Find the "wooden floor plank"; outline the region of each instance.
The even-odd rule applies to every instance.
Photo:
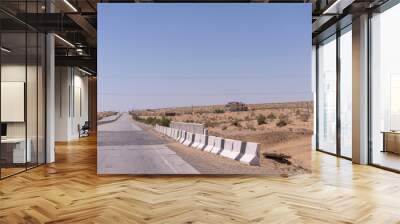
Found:
[[[56,163],[40,167],[0,181],[0,223],[400,223],[400,175],[368,166],[354,165],[349,161],[313,151],[312,173],[288,177],[244,176],[205,176],[188,176],[184,177],[162,176],[154,177],[121,175],[113,176],[97,176],[96,171],[96,137],[89,137],[75,142],[56,144]]]

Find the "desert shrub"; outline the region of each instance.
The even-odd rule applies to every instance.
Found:
[[[209,120],[208,119],[205,123],[205,127],[209,127],[207,128],[212,127],[216,127],[218,123],[216,122],[212,122]]]
[[[267,119],[271,120],[275,120],[276,119],[276,115],[275,114],[271,112],[267,117]]]
[[[223,113],[226,112],[222,109],[216,109],[215,108],[214,113]]]
[[[290,117],[286,114],[283,113],[279,115],[279,119],[282,120],[283,119],[287,119]]]
[[[131,115],[132,119],[137,120],[139,119],[139,117],[136,113],[130,112],[128,113]]]
[[[231,124],[232,125],[238,127],[242,126],[240,125],[240,121],[237,119],[236,119],[232,121]]]
[[[263,114],[259,114],[258,116],[257,114],[256,121],[257,119],[257,124],[260,125],[266,124],[266,118]]]
[[[296,116],[300,116],[301,114],[301,112],[298,108],[295,112]]]
[[[309,120],[310,116],[311,115],[307,112],[302,114],[299,116],[299,117],[301,121],[306,122]]]
[[[159,120],[158,124],[160,124],[158,125],[169,127],[170,125],[171,119],[168,118],[164,116],[160,119]]]
[[[282,127],[287,125],[289,123],[285,120],[281,120],[281,118],[276,124],[277,127]]]
[[[252,123],[250,122],[249,122],[246,124],[246,128],[250,130],[255,131],[256,129]]]
[[[220,129],[225,130],[227,129],[227,126],[223,125],[225,126],[221,126],[223,127]]]
[[[109,116],[116,115],[118,114],[118,112],[112,111],[105,111],[103,112],[98,112],[97,115],[97,120],[101,120],[102,119]],[[130,111],[129,113],[131,114],[131,112],[133,113],[133,111]]]
[[[169,127],[171,120],[168,118],[164,116],[161,117],[161,119],[156,117],[150,116],[146,117],[148,118],[143,118],[143,117],[136,115],[138,114],[131,113],[131,115],[132,119],[136,120],[136,121],[150,125],[155,125],[157,124],[163,126]]]
[[[148,124],[155,125],[157,120],[155,117],[147,117],[144,123]]]
[[[279,119],[276,124],[277,127],[282,127],[287,125],[288,123],[289,125],[289,116],[285,114],[281,114],[279,117]]]

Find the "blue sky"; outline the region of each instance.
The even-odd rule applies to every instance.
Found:
[[[260,103],[311,100],[311,4],[305,4],[111,4],[99,4],[98,11],[98,85],[99,111],[110,110],[121,110],[199,105],[224,104],[230,101],[242,101],[246,103]]]

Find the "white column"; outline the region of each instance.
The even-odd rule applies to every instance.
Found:
[[[316,47],[314,44],[312,47],[312,60],[311,64],[312,68],[311,89],[313,96],[313,100],[314,114],[313,118],[314,120],[313,125],[314,125],[313,129],[314,131],[312,137],[312,150],[316,150],[316,141],[317,141],[316,137],[317,123],[317,118],[316,120],[317,114],[316,115],[317,110],[316,105],[317,107],[316,101],[317,103],[317,98],[316,93],[317,95],[316,82],[316,73],[317,75],[316,66],[317,68],[316,63],[317,63],[316,58]]]
[[[46,163],[51,163],[55,161],[55,146],[54,142],[55,126],[55,49],[54,34],[47,34],[46,39],[46,50],[47,48],[46,57],[47,64],[46,71]]]
[[[352,31],[352,49],[353,53],[352,58],[352,93],[353,97],[352,102],[352,159],[354,163],[361,164],[368,164],[368,15],[362,15],[354,19],[353,18]]]
[[[64,66],[57,66],[55,70],[55,113],[55,141],[67,141],[71,140],[71,126],[72,112],[71,108],[72,100],[71,94],[72,86],[72,68]]]

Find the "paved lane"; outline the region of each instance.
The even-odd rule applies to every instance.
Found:
[[[111,123],[103,124],[98,127],[98,173],[101,174],[197,174],[199,172],[166,146],[164,141],[148,133],[133,122],[129,114],[124,113],[119,119]]]
[[[128,113],[123,113],[121,117],[117,120],[113,122],[100,125],[98,128],[98,131],[103,131],[114,132],[119,131],[117,132],[126,131],[142,131],[142,129],[138,126],[134,124]]]

